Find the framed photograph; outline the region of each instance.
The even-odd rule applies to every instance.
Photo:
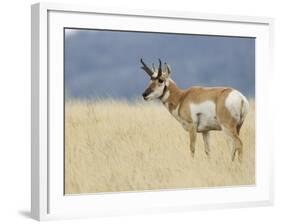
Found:
[[[97,9],[95,7],[39,3],[32,6],[32,189],[31,207],[32,217],[39,220],[66,218],[91,217],[143,213],[180,211],[198,209],[270,205],[273,201],[273,180],[272,137],[270,133],[270,89],[272,76],[272,39],[273,19],[269,18],[160,11]]]

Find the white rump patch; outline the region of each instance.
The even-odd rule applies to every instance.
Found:
[[[238,122],[242,122],[244,119],[248,111],[249,104],[246,98],[241,93],[236,90],[234,90],[230,92],[225,101],[225,106],[229,111],[234,119]],[[243,104],[242,102],[243,100]],[[242,105],[242,109],[241,107]],[[241,113],[243,114],[240,114]]]

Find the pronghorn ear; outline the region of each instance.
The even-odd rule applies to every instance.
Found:
[[[164,79],[168,79],[170,77],[171,73],[171,69],[170,64],[169,66],[166,62],[165,64],[165,70],[162,75],[162,76]]]
[[[170,77],[171,73],[171,68],[169,64],[165,63],[166,70]]]

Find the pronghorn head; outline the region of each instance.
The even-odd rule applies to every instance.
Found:
[[[154,64],[152,64],[152,69],[147,66],[142,59],[140,61],[142,65],[142,69],[148,74],[151,80],[148,86],[142,95],[145,100],[160,99],[163,97],[166,91],[171,73],[171,69],[169,65],[166,63],[164,64],[164,68],[162,71],[162,63],[160,59],[159,60],[159,65],[158,69],[155,69]]]

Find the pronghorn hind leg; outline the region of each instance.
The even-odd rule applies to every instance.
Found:
[[[238,153],[238,157],[239,161],[242,161],[242,142],[238,136],[240,131],[241,126],[238,125],[237,121],[233,116],[231,112],[231,108],[226,107],[226,99],[229,95],[229,92],[225,91],[221,98],[217,101],[217,117],[225,133],[231,138],[232,144],[232,153],[231,158],[233,162],[237,151]]]
[[[236,152],[238,153],[238,159],[241,163],[242,161],[243,154],[242,151],[242,146],[243,148],[242,142],[238,135],[237,131],[233,131],[232,133],[233,137],[232,137],[234,141],[234,148],[233,152],[234,151],[232,155],[232,161],[234,161]]]
[[[238,149],[238,159],[241,163],[242,162],[243,156],[243,144],[240,138],[238,137],[240,143],[240,147]]]
[[[234,146],[232,150],[231,160],[234,161],[237,150],[238,149]]]
[[[190,141],[190,148],[192,156],[193,158],[194,156],[195,151],[195,147],[197,132],[196,127],[193,123],[190,127],[189,131]]]
[[[206,131],[202,132],[203,139],[205,148],[205,152],[207,156],[209,156],[210,148],[210,141],[209,143],[210,136],[209,131]]]
[[[241,124],[237,124],[236,131],[237,129],[237,134],[239,135],[241,127],[243,123],[239,123]]]
[[[237,151],[238,153],[238,159],[241,163],[242,159],[242,142],[239,137],[237,131],[236,127],[225,127],[224,129],[227,134],[232,140],[232,153],[231,157],[232,161],[234,161],[236,153]]]

